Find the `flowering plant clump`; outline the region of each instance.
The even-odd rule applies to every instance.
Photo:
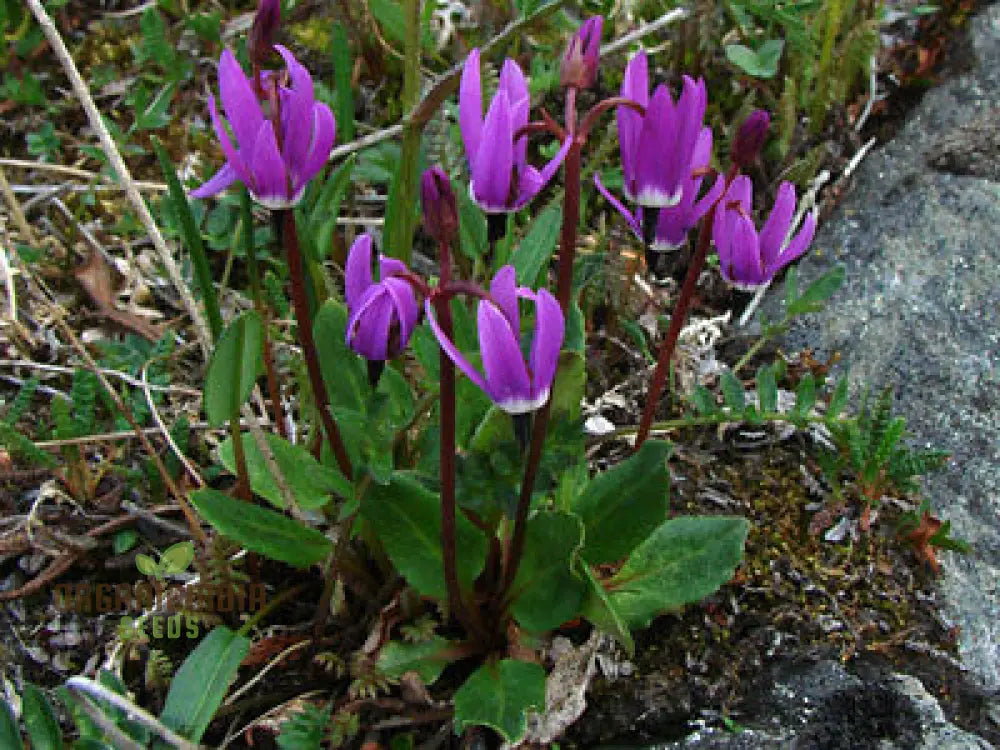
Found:
[[[219,335],[206,377],[205,404],[210,423],[231,425],[219,459],[238,479],[231,495],[207,486],[190,493],[192,504],[215,529],[260,555],[300,569],[318,565],[325,575],[313,625],[316,638],[324,637],[332,611],[380,613],[352,669],[351,696],[373,695],[396,681],[431,686],[449,669],[455,733],[495,732],[509,743],[550,741],[528,735],[528,713],[545,711],[547,677],[540,653],[554,631],[581,621],[634,650],[633,632],[662,614],[702,600],[733,577],[749,527],[742,517],[677,515],[669,511],[669,442],[649,438],[672,356],[708,255],[714,245],[722,279],[742,289],[761,287],[808,249],[817,223],[812,213],[789,239],[797,199],[792,185],[781,184],[772,212],[757,231],[748,169],[767,139],[769,117],[757,111],[734,132],[728,170],[717,174],[706,81],[682,75],[676,99],[667,84],[651,81],[649,56],[641,50],[627,62],[619,94],[577,111],[600,80],[602,18],[589,18],[569,41],[558,68],[564,115],[560,122],[533,104],[528,79],[514,60],[501,60],[496,90],[484,111],[483,72],[487,47],[470,51],[460,71],[457,128],[466,153],[465,172],[433,165],[419,177],[413,163],[401,165],[389,197],[420,194],[423,223],[420,259],[399,245],[407,206],[389,205],[384,229],[341,239],[336,214],[352,184],[353,156],[322,177],[337,131],[330,108],[316,100],[312,77],[287,48],[272,44],[280,23],[280,4],[264,0],[251,34],[253,73],[248,77],[228,50],[219,59],[219,91],[225,122],[210,95],[209,112],[227,164],[190,195],[204,199],[242,182],[242,227],[255,304]],[[623,202],[595,176],[595,183],[648,252],[693,245],[689,265],[651,372],[641,420],[613,466],[595,474],[588,462],[581,406],[586,390],[588,322],[583,314],[577,252],[585,148],[606,123],[615,110]],[[250,197],[271,213],[294,314],[294,368],[305,397],[290,403],[270,339],[290,328],[275,325],[257,272]],[[241,408],[259,382],[276,434],[244,432]],[[539,169],[528,136],[545,135],[548,161]],[[325,274],[332,247],[342,261],[342,282]],[[556,184],[561,205],[544,207],[543,191]],[[775,418],[762,397],[755,419]],[[274,51],[284,63],[283,70],[266,70]],[[389,232],[393,210],[403,218]]]

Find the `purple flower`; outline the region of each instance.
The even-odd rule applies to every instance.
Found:
[[[719,257],[722,276],[731,285],[742,290],[754,290],[770,282],[776,273],[803,254],[812,240],[817,225],[814,211],[807,215],[798,233],[792,239],[788,239],[796,203],[795,189],[791,182],[784,182],[780,185],[775,203],[770,215],[758,234],[750,214],[752,204],[752,183],[748,177],[741,175],[733,180],[721,201],[714,220],[713,238]]]
[[[516,416],[536,410],[546,403],[557,369],[559,354],[564,335],[564,317],[557,301],[545,288],[536,292],[515,285],[515,268],[509,264],[499,270],[491,283],[490,292],[493,301],[483,300],[479,302],[477,319],[481,355],[485,376],[481,375],[444,334],[434,316],[431,301],[425,300],[425,309],[431,326],[443,349],[458,367],[502,409]],[[518,306],[519,297],[535,302],[535,324],[528,362],[524,360],[520,345],[520,320]]]
[[[658,209],[645,209],[640,206],[633,212],[620,202],[601,182],[598,175],[593,176],[598,189],[626,220],[635,234],[655,252],[664,252],[682,245],[685,241],[689,230],[704,216],[723,193],[726,181],[720,174],[713,185],[703,197],[698,200],[703,178],[701,171],[709,167],[712,150],[712,134],[710,128],[704,127],[698,138],[690,165],[692,172],[681,184],[682,194],[679,202],[675,205]],[[645,211],[658,211],[654,236],[650,238],[644,237],[643,216]]]
[[[527,83],[523,73],[513,60],[506,60],[501,71],[498,88],[484,120],[483,115],[479,50],[474,48],[465,62],[461,80],[459,102],[459,123],[471,173],[470,192],[474,201],[487,213],[502,213],[518,210],[534,197],[554,175],[572,142],[568,137],[557,155],[540,171],[527,164],[527,134],[522,134],[515,140],[514,135],[528,123],[530,101]]]
[[[450,243],[459,231],[458,211],[455,196],[448,176],[440,167],[436,166],[426,170],[422,176],[421,187],[421,197],[424,225],[427,233],[439,243]]]
[[[733,141],[731,148],[731,161],[741,168],[746,168],[754,162],[764,143],[770,123],[770,115],[764,110],[756,109],[748,116],[741,125]]]
[[[219,65],[219,87],[222,106],[235,139],[235,146],[218,112],[214,96],[208,95],[211,118],[227,162],[212,178],[191,193],[196,199],[218,194],[238,180],[244,183],[256,201],[271,209],[284,209],[295,205],[301,198],[307,184],[324,166],[335,139],[336,123],[328,106],[315,101],[312,79],[307,71],[284,46],[277,45],[273,48],[284,58],[291,86],[276,84],[277,76],[267,76],[277,87],[277,95],[271,102],[280,108],[280,132],[276,132],[273,121],[265,116],[260,102],[249,80],[230,51],[223,51]]]
[[[561,62],[560,78],[562,86],[583,89],[591,88],[596,80],[599,57],[603,18],[597,15],[589,19],[580,27],[570,40]]]
[[[682,92],[676,103],[665,85],[657,86],[650,100],[648,93],[648,69],[645,53],[639,52],[627,65],[620,94],[646,107],[644,116],[627,107],[618,107],[619,136],[625,192],[629,199],[649,208],[661,208],[677,204],[682,197],[683,183],[690,175],[693,156],[702,130],[707,101],[705,81],[684,76]]]
[[[400,260],[379,256],[381,282],[373,282],[371,265],[372,255],[372,237],[366,233],[355,240],[349,252],[345,268],[346,298],[349,316],[346,329],[346,343],[353,350],[370,360],[386,360],[394,357],[404,350],[416,326],[419,312],[413,289],[409,282],[392,274],[407,273],[407,268]]]

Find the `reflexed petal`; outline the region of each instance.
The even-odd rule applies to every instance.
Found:
[[[226,189],[234,183],[238,178],[237,173],[227,161],[215,175],[194,190],[190,191],[189,196],[193,198],[200,199],[212,196]]]
[[[757,232],[751,220],[743,216],[739,216],[734,228],[732,239],[732,253],[728,268],[722,268],[724,277],[731,283],[740,288],[744,288],[758,286],[767,280],[759,251]]]
[[[770,268],[775,264],[784,244],[790,228],[795,209],[796,198],[794,186],[787,181],[780,184],[773,209],[762,227],[760,234],[760,249],[764,266]]]
[[[486,382],[482,376],[461,353],[450,339],[445,336],[435,317],[431,301],[428,297],[424,303],[425,312],[431,328],[441,347],[458,368],[478,387],[485,392],[489,393],[487,387]]]
[[[530,97],[527,82],[523,73],[518,65],[512,59],[506,59],[499,78],[498,91],[506,92],[510,106],[511,126],[512,133],[527,124],[529,119]],[[521,136],[515,145],[514,150],[515,163],[521,164],[525,162],[527,157],[527,136]]]
[[[659,209],[659,214],[652,249],[659,252],[663,252],[677,247],[683,243],[691,226],[691,218],[690,207],[683,202],[676,206]]]
[[[635,198],[643,206],[660,208],[676,204],[681,198],[679,179],[680,170],[676,162],[675,141],[677,132],[676,111],[666,86],[661,85],[655,90],[643,122],[638,145]]]
[[[750,178],[745,175],[738,175],[732,182],[729,187],[723,200],[724,204],[728,204],[735,201],[740,203],[748,214],[753,211],[752,184]]]
[[[383,279],[381,284],[392,298],[395,310],[399,321],[400,337],[398,344],[401,350],[405,348],[417,324],[418,308],[413,290],[409,283],[401,279],[395,278]]]
[[[490,295],[508,320],[513,331],[520,332],[520,323],[516,283],[516,272],[514,266],[508,264],[499,269],[491,281],[490,290]]]
[[[371,268],[372,244],[372,235],[365,233],[358,237],[352,245],[348,254],[345,266],[345,296],[347,305],[350,312],[356,310],[364,293],[373,283]]]
[[[271,122],[266,121],[262,123],[256,142],[252,158],[254,185],[251,191],[258,202],[272,209],[288,207],[293,204],[289,192],[286,168],[279,151]]]
[[[287,90],[287,96],[282,98],[282,118],[283,130],[282,147],[286,163],[291,173],[297,177],[297,182],[306,182],[308,178],[302,177],[302,169],[310,153],[315,119],[313,111],[315,100],[312,80],[306,68],[299,63],[288,49],[279,44],[274,46],[282,57],[289,73],[291,88]]]
[[[707,95],[704,82],[701,78],[696,82],[688,76],[684,76],[682,93],[676,105],[677,119],[677,126],[675,150],[675,162],[680,170],[679,179],[685,178],[691,167],[696,146],[702,133],[705,111],[707,104]]]
[[[251,153],[260,126],[264,119],[259,102],[250,82],[231,51],[227,49],[221,54],[218,72],[221,104],[237,141],[238,147],[246,153]]]
[[[394,308],[392,299],[383,287],[375,284],[365,292],[357,308],[349,318],[346,329],[346,343],[355,351],[368,359],[383,360],[387,358],[387,349],[389,333]]]
[[[513,163],[513,152],[509,102],[504,92],[499,92],[493,100],[483,128],[481,145],[472,169],[472,190],[475,201],[485,210],[494,212],[507,210],[509,202]]]
[[[692,206],[690,222],[692,226],[705,215],[720,198],[724,192],[725,186],[725,179],[723,175],[718,175],[714,184],[705,195]]]
[[[565,158],[572,143],[572,138],[567,138],[560,149],[552,159],[539,171],[525,164],[520,167],[517,198],[511,208],[515,210],[520,208],[527,204],[552,178]]]
[[[641,239],[641,226],[637,216],[627,209],[603,184],[600,179],[599,175],[595,172],[593,179],[596,186],[601,193],[623,217],[636,235]]]
[[[713,139],[712,129],[706,126],[702,128],[696,141],[692,154],[690,165],[692,171],[709,167],[711,162]]]
[[[537,397],[550,389],[556,373],[560,351],[565,331],[564,318],[558,302],[545,288],[539,290],[536,297],[535,326],[530,355],[530,366],[533,383],[532,392],[533,397]]]
[[[462,137],[470,167],[475,165],[481,142],[483,125],[483,113],[479,56],[479,49],[473,49],[468,56],[464,65],[460,84],[459,105],[459,122]]]
[[[254,178],[242,154],[238,153],[232,144],[230,137],[218,112],[214,96],[209,93],[209,108],[211,120],[227,163],[231,165],[240,180],[252,190],[254,185]],[[252,154],[252,145],[244,147],[243,154]]]
[[[797,259],[806,252],[814,236],[816,228],[816,217],[815,212],[810,212],[803,221],[802,227],[777,258],[773,266],[767,265],[769,273],[776,273],[790,263]]]
[[[530,398],[531,385],[519,344],[517,332],[513,331],[507,318],[498,308],[488,301],[480,301],[477,318],[481,357],[486,375],[487,393],[501,407]]]
[[[380,278],[384,280],[395,274],[406,274],[409,270],[401,260],[383,255],[379,255]]]
[[[631,190],[636,174],[639,140],[643,119],[642,115],[628,107],[618,107],[616,113],[618,125],[622,166],[625,183],[626,196],[633,197]],[[631,59],[626,68],[620,96],[634,100],[643,106],[647,106],[649,101],[648,82],[648,65],[645,51],[640,51]]]
[[[336,131],[336,125],[334,117],[328,106],[322,103],[317,103],[313,109],[313,126],[310,145],[305,161],[300,164],[291,165],[297,175],[297,181],[303,186],[319,173],[326,164],[335,141]]]

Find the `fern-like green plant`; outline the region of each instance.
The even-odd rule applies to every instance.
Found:
[[[40,449],[22,432],[17,428],[17,424],[27,412],[39,385],[39,379],[31,378],[23,383],[9,409],[6,415],[0,421],[0,445],[7,450],[11,457],[20,461],[29,466],[34,466],[46,468],[53,468],[57,466],[57,462],[51,455]]]

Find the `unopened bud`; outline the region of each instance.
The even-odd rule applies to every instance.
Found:
[[[272,53],[274,38],[281,21],[281,13],[280,0],[260,0],[248,38],[248,51],[252,64],[258,68],[267,67]]]
[[[421,192],[424,226],[428,234],[440,243],[449,243],[456,237],[459,227],[458,213],[456,199],[448,175],[439,167],[435,166],[426,170],[422,177]]]
[[[562,86],[583,89],[590,88],[596,82],[603,20],[600,15],[587,19],[570,40],[561,62],[560,78]]]
[[[770,117],[768,112],[759,109],[752,112],[741,125],[733,141],[731,149],[731,161],[740,168],[746,168],[753,163],[760,151],[766,138],[770,122]]]

